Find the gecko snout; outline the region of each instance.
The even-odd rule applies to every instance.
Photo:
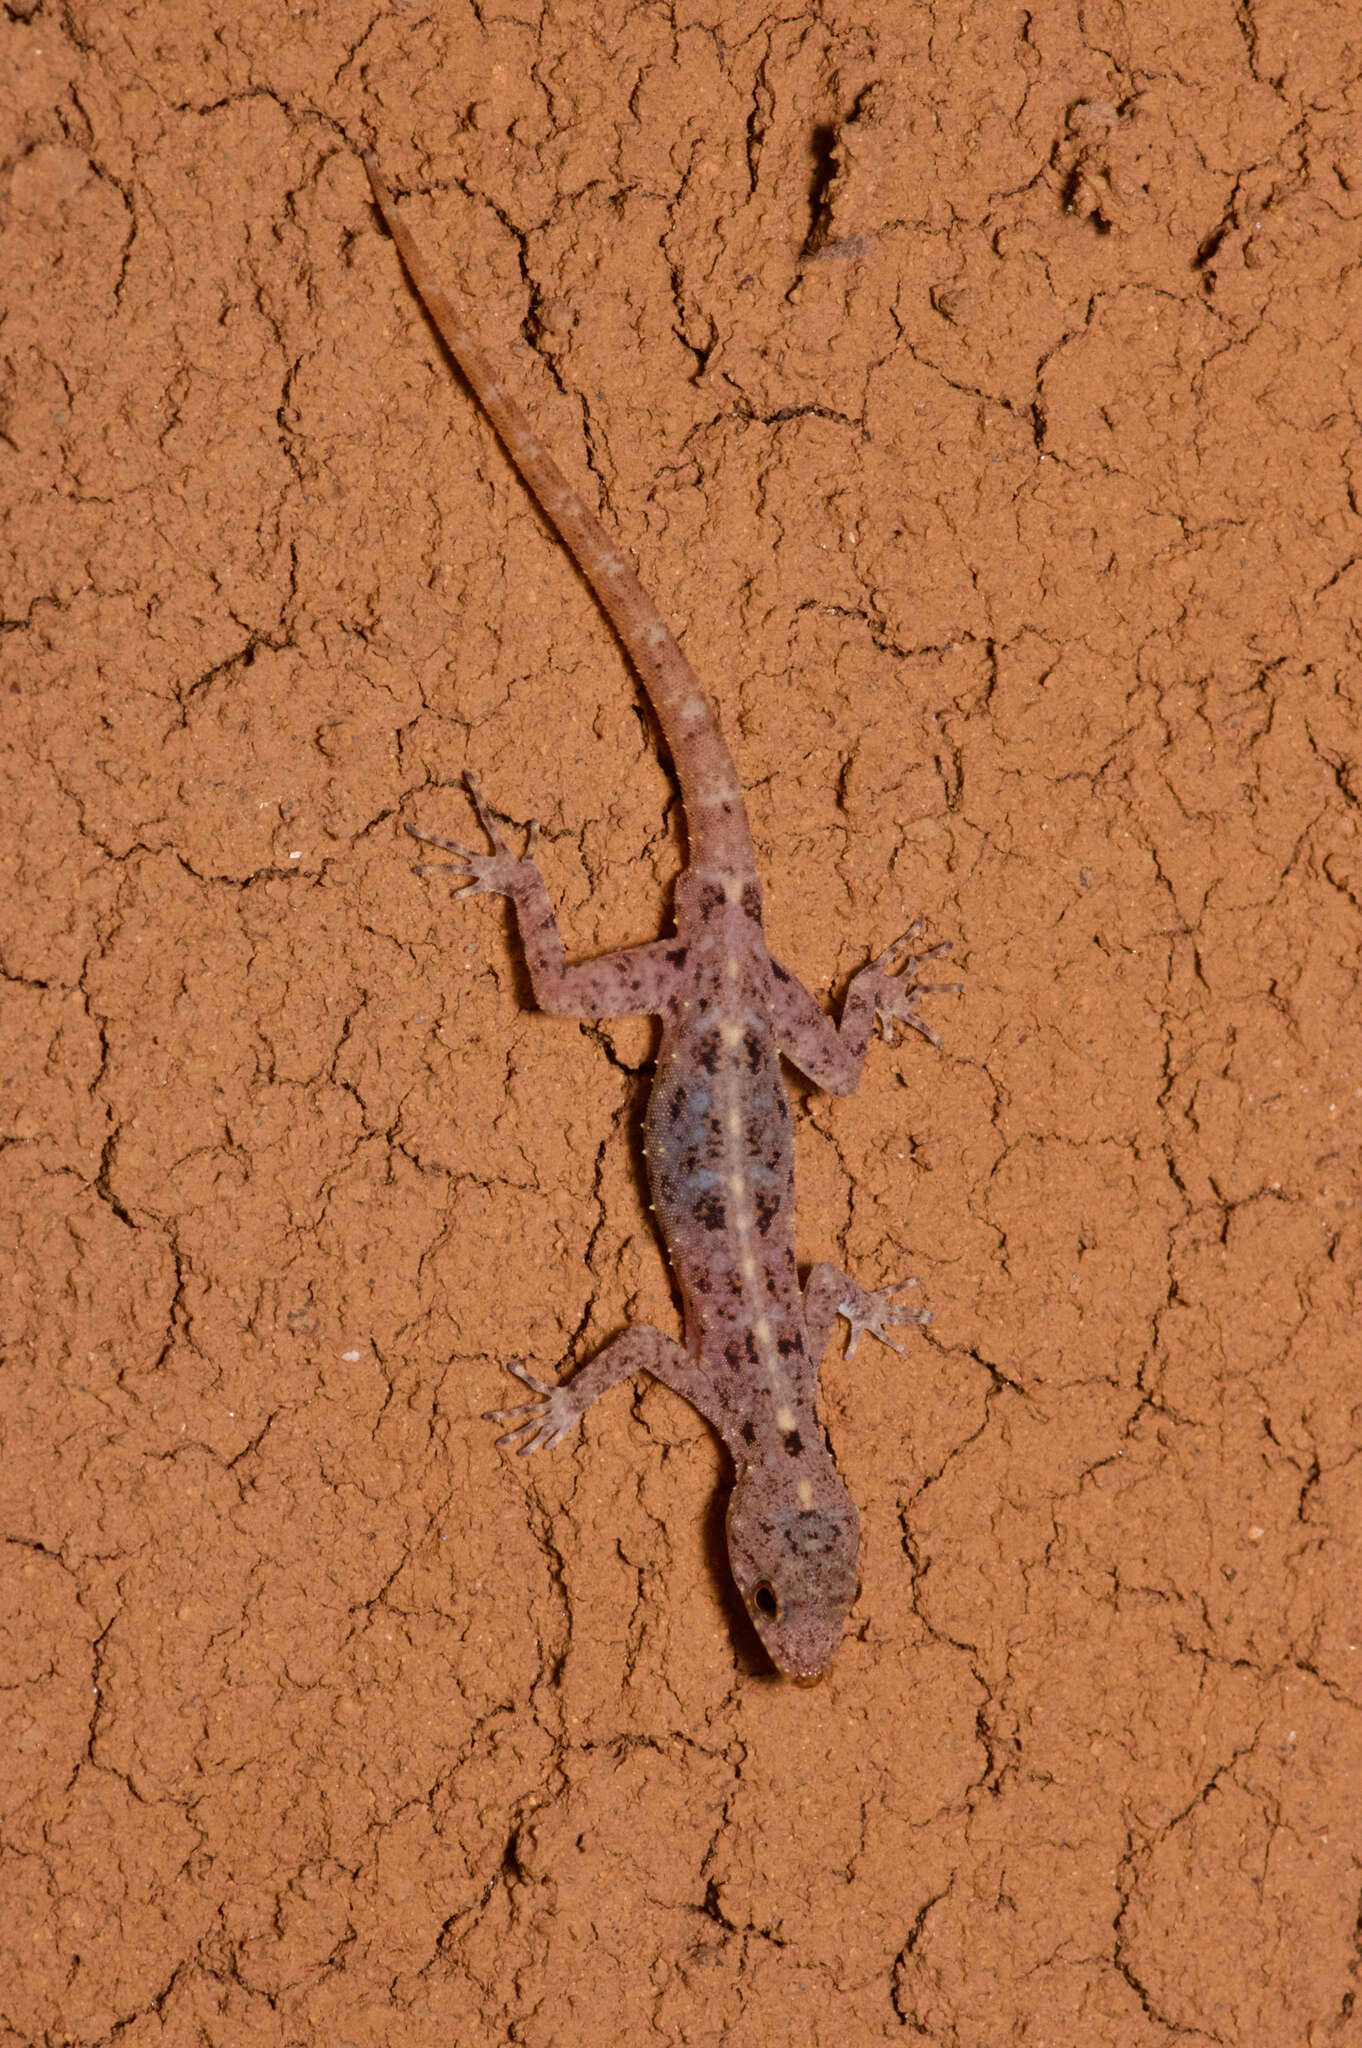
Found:
[[[858,1590],[859,1525],[856,1511],[829,1462],[802,1482],[793,1502],[771,1499],[770,1474],[750,1466],[739,1478],[730,1499],[727,1520],[728,1547],[734,1578],[760,1640],[780,1674],[802,1684],[813,1684],[823,1674],[840,1643],[846,1617]],[[816,1486],[821,1497],[816,1505],[801,1502],[805,1491],[812,1498]]]
[[[751,1597],[753,1609],[777,1628],[782,1618],[780,1598],[776,1588],[768,1581],[762,1581],[753,1588]],[[782,1674],[801,1687],[811,1687],[820,1683],[826,1667],[813,1671],[786,1670]]]

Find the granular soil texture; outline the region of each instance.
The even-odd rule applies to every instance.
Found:
[[[1362,1851],[1362,1409],[1358,1377],[1362,707],[1362,41],[1356,8],[1323,0],[1182,5],[640,8],[98,7],[12,0],[0,25],[4,590],[4,1363],[0,1373],[0,2044],[614,2048],[616,2044],[1141,2048],[1356,2044]],[[413,876],[405,822],[469,840],[465,766],[511,820],[543,819],[542,861],[576,955],[654,938],[681,855],[674,792],[620,650],[434,341],[374,212],[357,149],[374,145],[438,266],[470,287],[511,388],[646,580],[718,704],[750,797],[774,950],[824,997],[918,914],[956,946],[966,992],[933,1004],[943,1044],[877,1045],[850,1100],[795,1086],[801,1259],[838,1258],[868,1287],[915,1272],[934,1320],[903,1354],[833,1342],[823,1419],[863,1518],[862,1589],[840,1657],[811,1691],[771,1677],[727,1590],[720,1453],[696,1415],[656,1385],[618,1390],[552,1455],[508,1460],[480,1412],[514,1398],[508,1358],[552,1379],[632,1319],[679,1327],[638,1170],[650,1022],[577,1025],[530,1012],[504,909]]]

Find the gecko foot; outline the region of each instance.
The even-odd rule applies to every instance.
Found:
[[[566,1385],[544,1383],[535,1377],[518,1361],[509,1361],[506,1369],[542,1398],[512,1408],[484,1411],[483,1420],[495,1422],[512,1422],[514,1426],[496,1439],[498,1446],[514,1446],[518,1455],[524,1456],[540,1449],[553,1449],[579,1420],[579,1410]]]
[[[847,1357],[853,1356],[863,1333],[873,1335],[900,1355],[905,1348],[892,1332],[895,1325],[923,1326],[931,1321],[931,1310],[910,1308],[892,1300],[893,1296],[919,1284],[917,1279],[911,1277],[869,1292],[856,1287],[838,1305],[838,1313],[845,1317],[850,1327],[850,1336],[846,1348]]]
[[[964,984],[918,984],[915,979],[918,970],[925,962],[942,957],[953,949],[953,941],[946,940],[920,953],[905,952],[924,929],[924,920],[920,918],[906,932],[888,946],[875,960],[868,971],[880,977],[881,987],[876,996],[875,1014],[885,1043],[894,1044],[894,1024],[907,1024],[939,1048],[942,1040],[917,1013],[917,1005],[922,996],[937,993],[960,992]]]
[[[482,826],[492,846],[492,853],[478,853],[451,839],[443,838],[408,824],[405,829],[413,838],[457,855],[457,864],[418,864],[414,871],[419,875],[448,874],[461,878],[465,885],[451,892],[455,901],[480,893],[495,893],[514,897],[518,893],[525,871],[532,868],[539,832],[538,820],[528,821],[525,855],[517,859],[508,848],[470,770],[463,778]]]

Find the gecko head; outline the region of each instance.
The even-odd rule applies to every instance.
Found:
[[[727,1513],[727,1540],[732,1573],[749,1616],[770,1658],[782,1675],[807,1685],[821,1678],[842,1639],[846,1616],[858,1592],[859,1518],[856,1507],[831,1468],[818,1485],[806,1484],[773,1503],[769,1476],[750,1467],[736,1480]]]

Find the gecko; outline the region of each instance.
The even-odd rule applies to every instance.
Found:
[[[832,1263],[815,1264],[801,1287],[795,1258],[793,1126],[781,1058],[837,1096],[855,1089],[876,1024],[890,1044],[898,1024],[941,1044],[916,1008],[921,995],[960,987],[917,983],[918,968],[950,950],[949,941],[914,953],[922,919],[851,977],[837,1022],[766,947],[762,892],[742,789],[716,714],[681,649],[623,554],[551,457],[471,330],[468,297],[443,290],[402,218],[372,152],[362,152],[375,199],[417,295],[527,489],[570,552],[612,626],[648,697],[682,795],[687,861],[675,885],[671,936],[570,965],[535,854],[538,824],[528,825],[524,853],[513,853],[471,772],[463,777],[489,851],[406,825],[411,836],[455,857],[416,872],[456,877],[455,901],[485,892],[510,899],[537,1007],[551,1015],[593,1018],[651,1013],[662,1024],[643,1136],[652,1206],[683,1303],[683,1341],[645,1325],[628,1327],[560,1384],[539,1380],[517,1359],[507,1368],[535,1397],[483,1418],[512,1425],[496,1441],[524,1455],[559,1444],[593,1403],[617,1384],[645,1371],[693,1405],[721,1439],[734,1468],[724,1527],[732,1578],[761,1643],[780,1675],[810,1685],[829,1667],[859,1588],[859,1512],[836,1466],[817,1411],[817,1371],[838,1315],[849,1324],[848,1357],[867,1332],[901,1352],[900,1328],[927,1323],[931,1312],[902,1302],[912,1278],[867,1291]]]

